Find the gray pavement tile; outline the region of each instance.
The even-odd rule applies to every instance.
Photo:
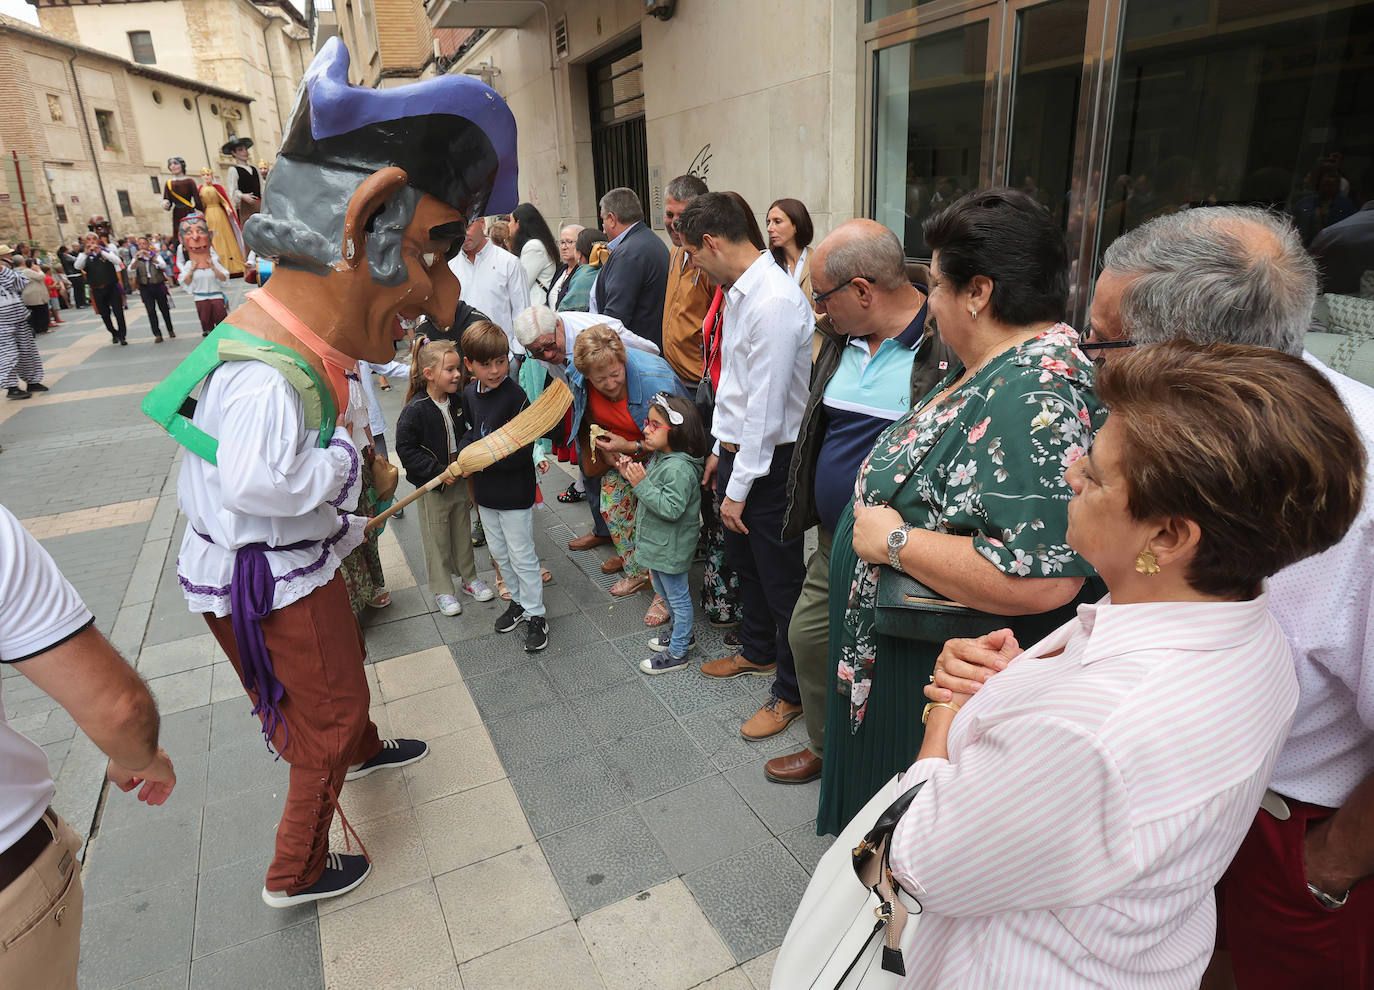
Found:
[[[159,744],[175,762],[179,755],[204,752],[208,749],[212,709],[206,705],[163,716],[160,723]]]
[[[210,798],[216,801],[246,792],[276,786],[284,789],[289,776],[289,767],[284,760],[277,760],[259,737],[243,744],[216,749],[210,752],[207,792]]]
[[[101,831],[150,826],[163,818],[199,810],[205,805],[209,754],[205,751],[195,751],[184,754],[169,753],[177,776],[177,781],[172,793],[163,805],[154,807],[137,800],[134,793],[125,793],[112,786],[106,787],[100,825]]]
[[[545,585],[543,591],[543,600],[546,611],[546,615],[550,620],[578,614],[580,610],[580,604],[563,587],[571,578],[565,580],[560,577],[556,568],[550,567],[555,574],[555,581]]]
[[[689,873],[769,840],[770,833],[735,790],[719,775],[707,777],[640,803],[636,807],[679,874]]]
[[[76,723],[64,709],[57,707],[44,712],[35,713],[25,718],[29,721],[24,725],[16,724],[19,720],[11,720],[11,725],[35,743],[46,748],[48,744],[58,742],[69,742],[77,730]]]
[[[518,632],[495,634],[492,624],[485,622],[474,630],[471,626],[460,625],[464,619],[473,622],[466,613],[456,622],[440,623],[440,635],[450,648],[456,664],[465,677],[469,679],[482,675],[502,671],[508,672],[524,666],[537,663],[540,655],[526,653],[523,648],[523,636]],[[557,649],[561,652],[566,646],[558,643]]]
[[[651,688],[675,715],[682,717],[727,703],[746,695],[752,695],[762,689],[767,690],[772,678],[747,675],[730,679],[713,679],[700,674],[699,664],[713,658],[706,654],[693,654],[687,669],[676,673],[648,678]]]
[[[509,671],[465,678],[468,689],[484,720],[490,720],[546,706],[558,699],[550,679],[538,664],[528,664]],[[508,636],[521,636],[521,632],[517,630]]]
[[[550,704],[487,722],[486,727],[494,747],[508,773],[514,768],[563,760],[591,750],[593,744],[566,702],[556,701]]]
[[[81,938],[82,947],[78,981],[82,990],[108,990],[184,965],[190,957],[195,914],[197,882],[195,877],[187,877],[105,904],[88,907],[84,910]]]
[[[366,630],[367,662],[374,663],[441,645],[442,641],[433,616],[426,614],[383,624],[371,626]]]
[[[199,856],[202,814],[200,808],[189,807],[140,823],[137,828],[103,829],[90,841],[86,854],[83,881],[87,907],[120,899],[196,872]]]
[[[210,701],[212,672],[210,666],[206,666],[150,679],[148,683],[160,713],[171,714],[185,710],[209,705]]]
[[[645,677],[615,685],[599,693],[584,695],[570,700],[571,706],[591,738],[599,744],[655,726],[671,718],[669,712],[640,681],[650,679]]]
[[[49,773],[55,777],[60,774],[63,763],[72,744],[72,738],[65,738],[41,745],[47,759],[49,768]]]
[[[597,755],[585,753],[565,760],[509,769],[509,778],[536,837],[541,837],[590,820],[626,806],[629,799],[615,783],[609,770]]]
[[[798,719],[782,733],[763,740],[748,740],[740,735],[741,726],[769,699],[768,689],[762,679],[741,678],[751,682],[755,688],[753,692],[722,705],[696,712],[681,718],[684,729],[707,754],[718,769],[726,771],[758,759],[796,751],[806,745],[803,720]],[[697,670],[682,671],[682,676],[702,678]],[[655,678],[661,680],[680,675],[673,674]]]
[[[214,801],[205,806],[201,837],[199,867],[201,871],[209,871],[228,864],[258,857],[266,864],[274,848],[277,826],[284,807],[287,789],[283,784],[248,791],[227,799]]]
[[[652,593],[645,591],[629,597],[613,599],[613,603],[599,609],[589,607],[584,609],[603,633],[610,639],[639,634],[646,640],[658,630],[643,623],[644,617],[653,600]]]
[[[193,959],[313,920],[318,916],[313,903],[275,910],[261,901],[265,863],[249,859],[201,873],[196,897]]]
[[[795,857],[808,874],[812,874],[821,857],[835,841],[835,836],[817,836],[814,820],[782,834],[778,838]]]
[[[371,608],[364,613],[362,621],[365,628],[386,624],[400,620],[430,613],[433,607],[432,601],[426,593],[416,586],[391,591],[391,605],[381,609]]]
[[[188,670],[210,666],[215,660],[217,645],[213,636],[207,631],[196,636],[163,644],[145,646],[137,657],[137,670],[146,679],[151,679]]]
[[[713,765],[683,730],[674,722],[668,721],[638,733],[618,737],[600,747],[600,754],[619,785],[634,801],[641,801],[718,772]]]
[[[820,779],[799,785],[781,785],[768,780],[763,771],[764,758],[730,770],[725,775],[726,779],[740,794],[769,829],[776,835],[783,833],[815,819],[820,793]]]
[[[292,990],[323,990],[325,985],[321,958],[318,921],[312,920],[196,959],[191,967],[191,990],[242,990],[261,987],[280,987]]]
[[[192,637],[206,631],[205,620],[199,615],[189,611],[184,597],[176,586],[176,577],[172,575],[173,590],[160,590],[155,598],[144,640],[145,645],[156,645]]]
[[[634,807],[626,809],[546,837],[539,843],[575,918],[648,888],[674,876],[673,866]]]
[[[190,978],[190,967],[189,962],[123,985],[119,990],[187,990]]]
[[[550,638],[550,648],[563,649],[601,642],[605,639],[594,623],[596,616],[587,614],[584,609],[582,613],[553,618],[549,620]]]
[[[779,841],[772,840],[686,875],[683,879],[706,915],[738,962],[749,960],[780,945],[807,884],[807,875]]]
[[[615,647],[603,640],[586,646],[546,651],[542,656],[541,664],[560,696],[570,698],[603,690],[616,684],[631,681],[640,676]]]
[[[217,702],[208,707],[211,712],[211,723],[208,738],[208,745],[211,750],[242,744],[251,739],[262,740],[261,722],[252,712],[253,703],[245,694]]]

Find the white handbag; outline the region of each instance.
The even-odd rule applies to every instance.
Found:
[[[773,969],[770,990],[894,990],[901,985],[922,908],[918,901],[894,882],[887,862],[892,831],[924,782],[918,783],[892,803],[888,799],[898,778],[894,777],[857,813],[820,860],[788,930]]]

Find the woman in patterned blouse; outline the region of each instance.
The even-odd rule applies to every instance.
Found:
[[[1078,348],[1078,333],[1062,322],[1068,299],[1068,257],[1063,235],[1047,210],[1027,195],[1005,188],[968,194],[924,223],[925,237],[933,252],[928,305],[942,336],[960,359],[933,393],[881,434],[857,478],[855,504],[844,512],[836,529],[831,567],[831,655],[836,677],[829,704],[817,833],[837,833],[891,775],[909,766],[920,748],[922,691],[933,669],[940,644],[882,635],[874,629],[879,570],[890,565],[889,539],[900,542],[903,571],[947,598],[995,615],[1028,616],[1055,611],[1075,599],[1093,569],[1066,544],[1066,507],[1071,494],[1062,471],[1088,448],[1102,412],[1092,391],[1093,366]]]

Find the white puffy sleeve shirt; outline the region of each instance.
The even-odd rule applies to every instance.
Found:
[[[237,548],[256,542],[279,548],[308,540],[309,545],[295,550],[269,550],[267,557],[276,582],[273,609],[283,608],[327,583],[337,571],[342,559],[364,539],[364,518],[342,514],[356,508],[362,480],[359,451],[345,428],[334,428],[327,448],[318,447],[318,431],[306,430],[300,396],[276,370],[259,361],[229,362],[216,369],[204,386],[192,421],[218,440],[217,465],[186,453],[178,482],[178,501],[188,521],[177,562],[178,578],[191,610],[224,616],[230,613],[229,591]],[[361,390],[353,386],[350,400],[361,402]],[[355,422],[366,422],[361,407],[353,413]]]
[[[1084,605],[1077,618],[1012,662],[961,709],[950,728],[947,759],[918,760],[904,777],[898,790],[927,781],[895,831],[892,859],[895,875],[925,908],[903,988],[1110,988],[1120,990],[1196,989],[1215,942],[1214,888],[1251,824],[1295,709],[1297,690],[1288,643],[1261,596],[1250,602]]]

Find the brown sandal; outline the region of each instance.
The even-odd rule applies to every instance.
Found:
[[[670,612],[662,596],[655,595],[654,599],[644,618],[645,625],[652,627],[656,627],[664,625],[670,617]]]
[[[634,577],[626,576],[619,580],[611,587],[610,592],[614,597],[625,597],[633,595],[651,586],[651,580],[648,573]]]

